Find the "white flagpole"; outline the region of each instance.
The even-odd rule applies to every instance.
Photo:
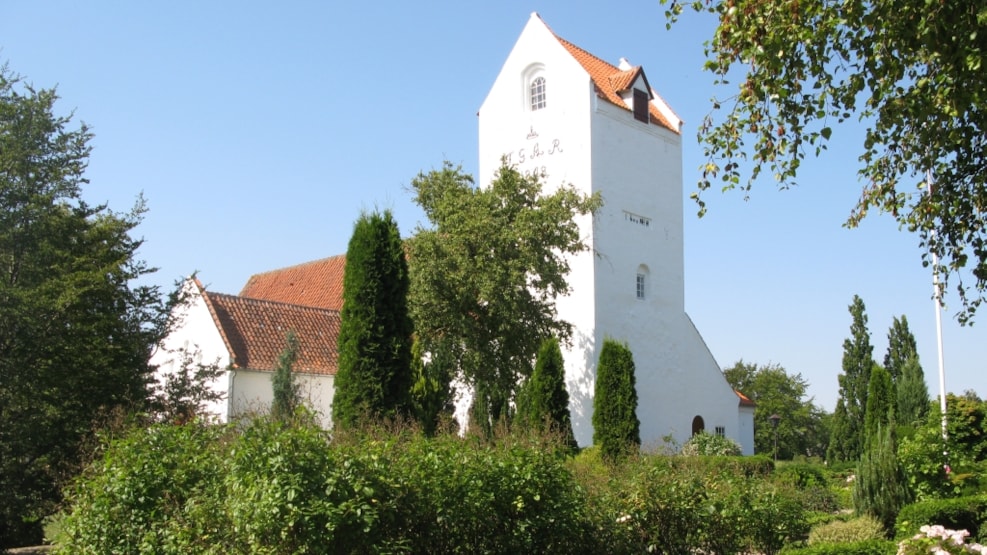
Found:
[[[934,295],[937,338],[941,418],[941,428],[944,446],[948,438],[946,408],[947,410],[944,362],[943,347],[942,322],[941,315],[942,308],[941,289],[939,284],[938,275],[939,266],[937,254],[933,250],[932,254]],[[933,185],[931,169],[927,174],[928,193],[931,201],[932,187]],[[948,453],[944,452],[944,458],[948,456]],[[934,227],[931,233],[935,235]]]

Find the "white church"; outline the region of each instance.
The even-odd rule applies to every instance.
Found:
[[[681,445],[700,429],[736,440],[745,454],[753,454],[753,403],[733,390],[685,310],[681,120],[650,86],[644,70],[621,59],[615,67],[554,34],[538,15],[533,13],[479,110],[479,183],[489,183],[504,157],[521,171],[539,173],[547,187],[570,184],[587,194],[600,193],[604,206],[578,223],[590,250],[571,258],[570,295],[557,299],[559,317],[573,324],[573,342],[564,352],[574,433],[580,446],[591,445],[595,367],[605,338],[626,342],[634,356],[643,448],[657,447],[669,436]],[[243,407],[262,405],[271,398],[270,389],[255,377],[273,371],[268,359],[251,366],[228,337],[240,337],[242,354],[264,333],[284,333],[274,316],[273,325],[257,325],[267,308],[282,315],[301,306],[325,313],[304,312],[306,318],[338,319],[341,284],[340,257],[334,257],[253,276],[239,296],[225,296],[205,291],[197,282],[189,287],[202,300],[183,318],[188,324],[175,330],[153,359],[166,374],[173,365],[175,346],[196,344],[204,334],[212,338],[205,360],[218,358],[230,368],[226,380],[215,385],[229,391],[226,403],[215,411],[224,420],[236,417]],[[335,361],[324,361],[335,352],[335,337],[299,333],[302,352],[312,349],[313,371],[299,370],[317,409],[329,418]],[[239,322],[221,321],[209,307],[210,295],[232,305],[237,298],[254,310]],[[240,375],[252,378],[250,384],[236,382]]]

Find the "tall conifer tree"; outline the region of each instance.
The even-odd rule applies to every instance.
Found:
[[[640,446],[640,423],[636,414],[638,399],[636,388],[635,366],[632,354],[627,346],[611,339],[606,339],[603,344],[597,369],[597,375],[595,387],[594,410],[592,421],[594,429],[594,444],[598,446],[604,459],[613,462]]]
[[[889,372],[879,365],[875,364],[872,369],[869,383],[866,409],[865,414],[864,437],[864,446],[869,445],[871,440],[875,438],[879,427],[887,429],[889,424],[894,423],[897,404],[895,392]]]
[[[897,386],[898,420],[902,425],[911,425],[922,421],[929,409],[929,394],[922,367],[917,356],[910,357],[904,365]]]
[[[518,411],[516,417],[517,423],[529,426],[547,426],[551,432],[561,434],[564,442],[571,447],[576,447],[569,407],[569,397],[566,387],[564,362],[558,339],[550,338],[543,341],[537,357],[534,371],[518,394]]]
[[[909,328],[906,316],[902,315],[900,319],[896,316],[888,333],[888,348],[884,358],[884,367],[890,374],[893,383],[897,384],[901,378],[904,366],[910,358],[917,357],[917,344],[914,336]]]
[[[409,416],[411,412],[411,344],[413,330],[407,307],[407,297],[409,284],[407,264],[398,227],[390,211],[362,214],[357,221],[348,247],[344,278],[344,299],[338,343],[339,365],[335,381],[335,393],[333,401],[334,426],[349,427],[357,425],[364,418],[388,418]]]
[[[858,459],[863,450],[863,436],[864,420],[871,369],[874,365],[873,352],[868,329],[864,303],[860,297],[855,295],[849,309],[852,319],[850,330],[851,336],[844,341],[844,351],[842,365],[843,373],[839,375],[840,397],[845,409],[845,413],[837,412],[834,416],[834,429],[845,430],[845,437],[839,437],[834,433],[831,440],[841,444],[830,450],[839,460],[849,461]]]

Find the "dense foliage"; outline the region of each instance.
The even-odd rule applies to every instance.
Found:
[[[962,396],[947,394],[947,441],[943,444],[942,431],[942,418],[938,403],[934,403],[924,422],[917,426],[912,436],[902,439],[899,451],[899,456],[908,476],[910,486],[920,500],[968,495],[981,490],[982,484],[987,483],[987,405],[974,394],[970,393]]]
[[[475,386],[474,405],[487,424],[507,417],[519,383],[531,373],[531,364],[544,338],[553,336],[568,340],[571,326],[557,318],[555,298],[569,291],[567,256],[586,249],[574,219],[595,209],[600,200],[583,196],[570,187],[562,186],[547,194],[537,176],[526,176],[509,167],[502,167],[488,186],[475,188],[472,177],[446,162],[441,169],[418,175],[412,182],[415,200],[424,212],[430,226],[418,229],[408,243],[411,274],[410,305],[417,333],[427,355],[443,348],[454,361],[462,382]]]
[[[602,457],[611,462],[637,450],[640,445],[640,424],[637,414],[638,397],[636,389],[635,366],[632,353],[626,344],[622,344],[612,339],[606,339],[603,344],[597,367],[592,421],[594,445],[599,447]]]
[[[887,424],[879,424],[868,438],[866,447],[858,463],[853,493],[853,504],[857,513],[871,515],[880,521],[888,531],[892,530],[899,511],[913,499],[904,471],[897,457],[897,441],[894,422]]]
[[[827,453],[827,459],[836,462],[857,461],[864,449],[864,423],[871,369],[874,365],[864,303],[860,297],[855,295],[849,309],[852,320],[849,337],[844,342],[842,364],[843,371],[838,377],[840,394],[833,420],[830,444]]]
[[[802,539],[807,531],[804,512],[791,485],[772,481],[770,459],[730,457],[627,457],[620,466],[605,465],[594,448],[567,460],[568,449],[551,436],[515,435],[482,442],[441,434],[431,439],[405,429],[367,430],[329,435],[312,424],[259,418],[244,426],[160,425],[134,430],[107,444],[102,457],[77,480],[70,493],[71,508],[63,520],[58,552],[75,554],[132,553],[280,554],[311,553],[652,553],[681,554],[697,548],[706,553],[777,552],[785,543]]]
[[[724,370],[724,375],[733,388],[742,393],[756,403],[754,417],[754,445],[756,453],[774,453],[774,440],[777,436],[778,459],[789,460],[797,456],[824,457],[829,441],[827,422],[823,409],[813,403],[813,398],[808,397],[808,382],[799,374],[790,374],[782,367],[776,364],[760,365],[741,361]],[[769,419],[772,415],[780,416],[776,428]]]
[[[40,519],[49,513],[60,499],[58,483],[75,471],[83,455],[82,442],[100,420],[116,409],[145,408],[151,372],[146,359],[162,331],[167,311],[158,288],[134,285],[134,281],[152,271],[135,256],[142,242],[130,236],[145,209],[141,199],[129,214],[114,213],[105,206],[91,206],[81,198],[92,135],[84,124],[72,130],[70,117],[55,116],[56,91],[32,89],[4,66],[0,68],[0,492],[0,548],[39,541],[41,533]]]
[[[362,214],[355,224],[346,255],[340,330],[338,340],[338,371],[334,380],[333,421],[336,427],[353,427],[363,419],[407,417],[413,412],[411,400],[412,376],[411,348],[413,327],[408,310],[409,275],[404,249],[397,224],[389,210],[382,213]]]
[[[538,353],[534,370],[518,394],[516,423],[530,427],[544,427],[551,433],[559,434],[566,444],[573,448],[577,447],[572,428],[569,406],[569,397],[565,382],[565,369],[561,349],[557,339],[551,338],[543,341]]]
[[[987,126],[986,34],[987,10],[982,3],[915,0],[769,0],[749,3],[736,0],[661,0],[670,7],[666,14],[670,26],[687,6],[717,18],[719,23],[707,46],[706,70],[714,74],[716,85],[736,84],[727,97],[712,99],[713,110],[697,131],[707,157],[698,186],[701,193],[721,179],[724,185],[749,191],[763,169],[783,188],[795,184],[799,166],[807,153],[819,155],[835,133],[834,125],[856,117],[867,125],[860,156],[860,180],[865,186],[847,225],[855,225],[874,209],[891,214],[901,226],[919,234],[921,246],[938,257],[940,278],[958,277],[957,289],[964,306],[959,319],[967,319],[982,301],[987,281],[987,227],[983,218],[987,197],[984,131]],[[960,271],[970,264],[975,282],[971,288],[965,288]],[[930,173],[934,178],[934,186],[925,182]],[[699,200],[701,214],[706,206]]]

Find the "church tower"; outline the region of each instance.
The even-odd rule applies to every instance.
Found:
[[[523,172],[543,174],[546,189],[569,183],[585,194],[600,193],[605,204],[597,213],[578,222],[590,250],[571,258],[571,294],[558,300],[559,317],[573,324],[573,339],[564,353],[574,431],[579,445],[591,445],[595,369],[604,338],[626,342],[634,355],[643,447],[656,446],[669,434],[681,444],[700,428],[735,439],[747,454],[753,453],[753,405],[732,390],[686,312],[684,302],[683,210],[681,121],[650,85],[644,70],[621,59],[615,67],[554,34],[537,14],[532,14],[479,111],[479,184],[490,183],[503,158]]]

